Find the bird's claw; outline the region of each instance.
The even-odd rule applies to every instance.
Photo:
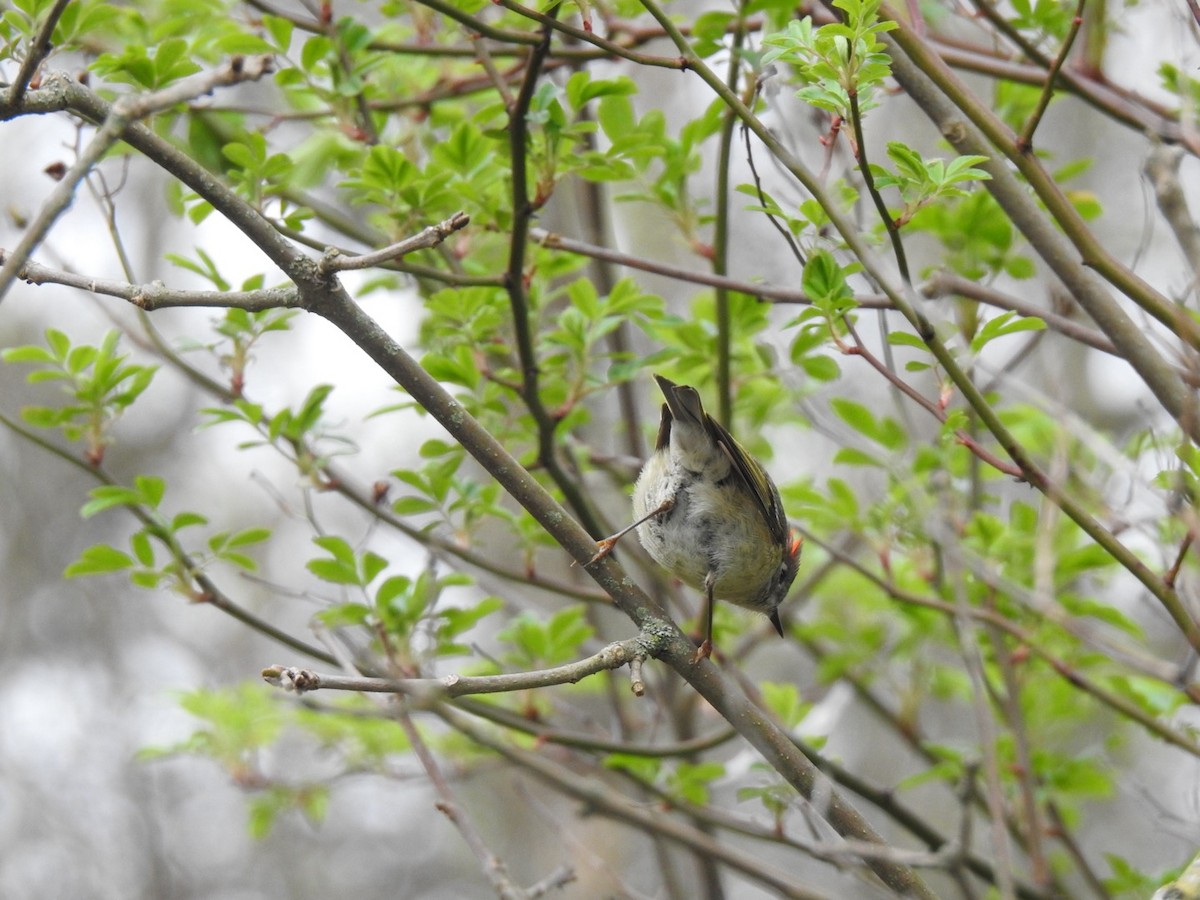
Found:
[[[597,541],[598,549],[586,565],[589,566],[604,559],[611,554],[617,543],[617,538],[605,538]]]

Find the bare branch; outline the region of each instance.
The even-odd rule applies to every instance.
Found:
[[[1200,231],[1188,207],[1185,193],[1178,176],[1183,150],[1177,146],[1155,143],[1143,168],[1152,184],[1159,209],[1171,228],[1184,254],[1189,269],[1194,275],[1191,283],[1194,288],[1196,277],[1200,277]]]
[[[511,878],[507,866],[487,845],[471,819],[464,811],[432,754],[406,710],[399,716],[399,720],[411,747],[425,771],[439,798],[436,807],[453,823],[480,864],[486,877],[501,900],[528,900],[530,895],[519,887]]]
[[[646,633],[638,637],[613,643],[591,657],[551,669],[490,676],[468,676],[450,675],[437,679],[402,678],[398,679],[324,675],[307,670],[275,665],[263,670],[262,675],[267,682],[289,691],[304,693],[322,689],[404,694],[425,703],[467,695],[519,691],[577,682],[596,673],[621,667],[654,655],[656,640]]]
[[[793,303],[808,304],[812,301],[801,291],[752,282],[723,275],[686,268],[637,257],[627,253],[573,239],[539,228],[532,228],[530,232],[531,237],[543,246],[610,262],[627,267],[690,283],[732,290],[775,301]]]
[[[0,302],[4,298],[19,269],[40,244],[58,219],[71,204],[78,186],[132,123],[155,112],[210,92],[216,87],[259,78],[271,70],[271,57],[236,57],[232,58],[217,70],[188,77],[167,88],[153,93],[123,95],[110,105],[102,104],[105,111],[100,127],[74,163],[60,179],[25,232],[16,248],[0,268]],[[72,82],[59,75],[57,89],[60,93]],[[75,88],[81,91],[86,90],[76,83]],[[18,104],[10,98],[12,107]]]
[[[718,862],[772,888],[777,896],[806,900],[820,900],[825,896],[811,891],[792,873],[782,871],[750,853],[716,839],[700,830],[626,798],[607,786],[602,779],[580,778],[575,771],[544,756],[524,750],[498,738],[491,730],[481,728],[455,708],[442,704],[433,709],[437,715],[474,741],[492,749],[522,769],[551,784],[559,790],[584,802],[594,811],[663,837],[673,842],[709,855]]]
[[[335,248],[329,248],[318,265],[319,271],[324,274],[375,267],[400,258],[412,252],[437,246],[452,234],[467,226],[471,220],[466,213],[460,211],[442,222],[424,229],[419,234],[374,252],[353,256],[349,256]]]
[[[1020,135],[1016,140],[1016,146],[1027,153],[1032,148],[1033,136],[1053,96],[1058,76],[1082,25],[1082,17],[1086,0],[1077,0],[1076,11],[1067,34],[1055,58],[1049,67],[1045,77],[1045,83],[1034,111],[1030,115]]]
[[[27,260],[16,271],[16,278],[32,285],[57,284],[93,293],[123,299],[144,310],[151,311],[164,308],[190,307],[213,308],[238,308],[253,312],[279,308],[294,308],[300,305],[299,292],[293,287],[267,288],[254,291],[198,291],[171,289],[158,281],[143,285],[135,285],[122,281],[93,278],[50,268]],[[0,264],[16,257],[0,247]]]

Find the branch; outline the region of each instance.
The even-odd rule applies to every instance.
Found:
[[[1135,722],[1164,741],[1200,759],[1200,743],[1184,732],[1174,729],[1143,709],[1139,705],[1093,681],[1078,668],[1054,655],[1024,629],[996,611],[971,607],[963,610],[939,598],[927,597],[905,589],[878,575],[845,553],[805,529],[798,529],[806,540],[823,549],[897,601],[939,611],[950,617],[966,615],[1007,634],[1052,668],[1057,674],[1104,705]],[[1194,692],[1183,691],[1194,702],[1198,702]]]
[[[36,250],[55,223],[71,204],[78,186],[109,149],[117,140],[126,123],[118,116],[110,115],[78,157],[73,165],[66,171],[50,193],[21,238],[14,252],[8,256],[0,267],[0,302],[2,302],[25,260]]]
[[[421,735],[407,711],[403,711],[398,719],[413,751],[425,771],[439,798],[436,807],[453,823],[481,866],[494,891],[501,900],[529,900],[530,895],[513,881],[504,862],[491,851],[471,819],[463,812],[462,807]],[[574,876],[570,873],[566,880],[571,880]]]
[[[559,21],[555,16],[540,12],[520,4],[512,0],[493,0],[497,5],[540,23],[544,29],[551,29],[567,35],[574,40],[588,43],[600,48],[613,56],[651,67],[682,69],[686,68],[686,63],[679,57],[665,57],[634,51],[618,43],[606,39],[589,30],[575,27]],[[558,5],[551,7],[553,13],[557,13]]]
[[[35,76],[37,69],[50,52],[53,32],[60,18],[71,0],[55,0],[54,4],[48,12],[37,33],[29,44],[16,76],[11,86],[7,100],[8,106],[15,106],[20,103],[25,93]]]
[[[30,284],[59,284],[93,293],[125,299],[144,311],[165,308],[237,308],[253,311],[278,308],[293,308],[300,305],[298,292],[293,288],[278,288],[247,292],[192,291],[172,290],[157,282],[147,285],[137,285],[64,272],[29,262],[20,270],[18,277]],[[562,596],[590,603],[610,602],[607,595],[505,567],[486,557],[472,551],[460,543],[411,526],[379,504],[379,498],[352,484],[352,480],[336,466],[327,463],[321,470],[327,485],[360,508],[420,545],[443,556],[451,556],[468,565],[511,582],[527,585]],[[185,362],[167,347],[158,334],[152,331],[150,343],[146,347],[185,376],[190,381],[225,404],[238,399],[229,389]],[[271,438],[268,425],[271,415],[264,411],[258,424],[265,439],[275,447],[282,437]],[[319,456],[302,443],[291,446],[298,456]],[[76,462],[73,457],[50,444],[42,445]],[[0,247],[0,264],[5,259],[5,251]],[[30,440],[40,439],[22,431]]]
[[[1060,86],[1102,114],[1140,134],[1153,134],[1164,142],[1184,144],[1194,156],[1197,151],[1196,143],[1175,119],[1172,111],[1109,82],[1090,79],[1067,67],[1058,73]],[[944,37],[928,39],[941,58],[951,67],[1021,84],[1040,86],[1045,83],[1046,65],[1033,65],[998,56],[991,48],[954,42]]]
[[[983,185],[993,194],[1015,224],[1095,320],[1147,382],[1159,400],[1177,420],[1184,418],[1191,399],[1174,380],[1164,383],[1150,363],[1157,358],[1142,328],[1134,324],[1087,269],[1093,269],[1193,347],[1200,347],[1200,326],[1190,320],[1175,304],[1118,261],[1097,240],[1084,221],[1034,155],[1021,152],[1008,128],[955,77],[932,48],[919,38],[885,4],[880,17],[898,23],[896,28],[880,36],[891,52],[893,75],[962,155],[980,154],[991,158],[980,166],[993,177]],[[1020,185],[1008,166],[996,162],[994,150],[982,141],[980,133],[1017,167],[1062,231],[1055,229],[1024,185]]]
[[[917,390],[901,378],[874,355],[861,339],[850,318],[846,316],[844,320],[849,333],[854,341],[854,346],[846,351],[862,358],[882,377],[891,384],[901,393],[944,424],[948,418],[945,408],[921,395]],[[979,459],[996,470],[1015,479],[1023,479],[1023,474],[1020,468],[1004,461],[979,444],[977,440],[964,428],[957,428],[954,433],[959,444],[965,447]]]
[[[253,312],[281,308],[295,308],[301,305],[299,293],[292,287],[269,288],[252,291],[216,291],[171,289],[158,281],[143,285],[136,285],[117,280],[99,279],[53,269],[27,260],[16,269],[15,277],[31,285],[57,284],[97,294],[120,298],[143,310],[150,311],[165,308],[194,307],[205,308],[238,308]],[[17,255],[0,248],[0,264],[16,259]]]
[[[868,822],[841,798],[823,776],[780,729],[765,721],[757,707],[710,662],[693,664],[694,646],[654,601],[637,588],[611,556],[591,564],[597,548],[594,540],[500,444],[341,289],[329,288],[326,300],[313,309],[348,335],[369,356],[391,376],[465,448],[602,587],[643,632],[662,640],[657,656],[678,672],[763,755],[764,759],[807,799],[817,794],[824,800],[820,810],[837,832],[853,839],[883,842]],[[932,896],[912,870],[877,861],[872,867],[888,883],[921,897]]]
[[[711,267],[716,276],[728,275],[730,220],[730,175],[733,142],[737,119],[734,110],[725,109],[718,141],[718,155],[715,191],[715,215],[711,261]],[[731,364],[733,335],[729,291],[720,285],[714,292],[715,346],[716,355],[714,377],[717,400],[717,421],[727,429],[732,431],[732,389]],[[738,92],[742,64],[742,50],[746,37],[744,24],[745,2],[737,1],[735,22],[739,25],[733,33],[728,53],[727,72],[725,82],[731,92]]]
[[[933,300],[950,295],[957,295],[992,307],[1017,312],[1020,316],[1040,318],[1049,329],[1081,344],[1111,355],[1121,357],[1120,353],[1114,344],[1096,329],[1017,296],[1006,294],[972,279],[950,272],[942,271],[931,275],[919,288],[922,295]]]
[[[611,789],[600,779],[581,778],[576,771],[536,753],[515,747],[500,739],[490,730],[482,728],[457,710],[442,703],[433,710],[442,719],[476,743],[491,749],[514,764],[560,791],[585,803],[590,811],[613,818],[701,853],[771,888],[779,896],[804,900],[827,900],[824,896],[810,891],[792,874],[767,865],[762,860],[642,804],[635,803]]]
[[[1077,0],[1076,11],[1067,34],[1057,55],[1047,71],[1043,90],[1039,97],[1037,105],[1030,115],[1020,135],[1016,140],[1016,147],[1025,152],[1032,149],[1033,136],[1052,98],[1058,76],[1082,25],[1082,16],[1086,0]]]
[[[651,744],[609,739],[589,733],[553,728],[495,704],[463,699],[455,704],[456,708],[510,730],[533,736],[539,744],[548,743],[598,753],[638,756],[652,759],[687,758],[727,743],[737,737],[737,732],[726,725],[708,734],[685,740]]]
[[[1179,147],[1156,143],[1144,165],[1144,171],[1153,186],[1158,207],[1172,230],[1183,252],[1189,270],[1192,274],[1190,285],[1194,286],[1196,277],[1200,277],[1200,230],[1189,210],[1185,193],[1178,176],[1183,151]]]
[[[912,283],[905,249],[900,233],[900,225],[890,213],[877,187],[867,156],[866,143],[862,125],[862,119],[857,90],[848,90],[850,121],[854,136],[856,161],[865,185],[888,236],[903,285],[910,288]]]
[[[109,126],[116,136],[199,194],[246,236],[301,289],[301,294],[319,289],[321,280],[315,276],[316,265],[301,253],[259,212],[216,176],[175,146],[140,123],[123,122],[113,113],[116,107],[65,73],[55,72],[44,78],[42,88],[28,93],[21,104],[14,108],[0,105],[0,120],[16,115],[40,114],[62,111],[70,111],[94,123]],[[15,255],[8,260],[15,270],[19,256]]]
[[[216,87],[259,78],[270,71],[273,63],[269,56],[247,58],[236,55],[218,69],[185,78],[165,89],[152,93],[123,95],[110,105],[100,103],[105,115],[92,117],[102,125],[75,162],[61,178],[26,231],[17,247],[0,268],[0,301],[4,297],[16,276],[17,271],[40,244],[58,219],[70,205],[79,184],[134,122],[156,112],[211,92]],[[10,100],[9,108],[17,108],[20,97],[15,101]]]
[[[530,308],[525,269],[530,224],[536,211],[549,198],[545,197],[530,198],[528,184],[528,114],[550,43],[552,17],[543,24],[543,39],[531,52],[525,77],[515,102],[510,109],[508,129],[511,158],[511,187],[512,209],[511,239],[505,285],[508,296],[521,371],[520,394],[537,427],[538,460],[593,537],[600,537],[608,530],[602,527],[593,507],[579,485],[563,469],[554,439],[562,418],[551,415],[542,401],[539,384],[539,368],[530,321]]]
[[[369,318],[333,278],[319,275],[316,264],[286,240],[260,213],[184,154],[139,124],[124,128],[121,138],[193,189],[261,248],[294,281],[304,307],[318,313],[344,332],[462,444],[500,484],[582,565],[595,554],[596,543],[519,463],[424,371],[379,325]],[[764,721],[758,708],[710,662],[692,665],[694,646],[652,600],[636,588],[613,559],[602,560],[587,570],[636,624],[663,641],[658,655],[691,683],[719,714],[725,717],[802,796],[819,799],[819,809],[836,831],[853,840],[882,841],[867,822],[834,791],[827,781],[778,727]],[[43,89],[24,99],[22,113],[71,109],[95,121],[103,121],[110,107],[92,92],[59,75],[49,90]],[[916,896],[932,896],[922,881],[908,867],[877,859],[869,864],[893,889]],[[763,140],[765,130],[759,126],[755,133]]]
[[[792,289],[777,287],[729,277],[725,275],[690,269],[637,257],[623,252],[573,239],[539,228],[532,228],[530,232],[531,237],[545,247],[618,264],[633,269],[644,271],[680,281],[739,292],[762,299],[789,303],[810,304],[811,300],[803,292]],[[859,305],[877,307],[881,305],[890,308],[886,301],[869,301]]]
[[[319,674],[310,670],[275,665],[261,671],[263,679],[274,686],[298,693],[306,693],[317,690],[342,690],[364,692],[404,694],[426,704],[467,695],[520,691],[578,682],[584,678],[606,670],[612,670],[656,654],[658,639],[647,632],[638,637],[613,643],[591,657],[550,669],[489,676],[470,676],[448,675],[441,678],[366,678]]]
[[[323,276],[343,271],[371,268],[396,260],[412,252],[437,246],[452,234],[467,226],[471,220],[465,212],[460,211],[442,222],[426,228],[417,235],[373,252],[359,255],[348,255],[336,248],[329,248],[318,265],[318,270]]]

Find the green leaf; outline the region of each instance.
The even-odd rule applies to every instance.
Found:
[[[252,528],[243,530],[234,534],[227,542],[226,546],[231,548],[244,546],[261,542],[270,538],[272,534],[272,530],[267,528]]]
[[[804,268],[801,281],[802,289],[816,307],[838,314],[843,312],[853,298],[853,293],[847,284],[844,271],[829,251],[817,250],[811,254]]]
[[[909,332],[892,330],[888,332],[888,343],[895,346],[905,346],[912,347],[927,351],[929,348],[925,341],[916,335]]]
[[[841,373],[840,367],[835,359],[829,356],[823,355],[803,356],[798,362],[801,367],[807,375],[817,381],[828,382],[837,380]]]
[[[108,545],[95,545],[84,550],[79,560],[69,565],[64,572],[65,577],[70,578],[115,572],[131,568],[135,565],[134,559],[127,554]]]
[[[636,119],[632,102],[625,95],[617,94],[603,97],[598,105],[597,120],[606,136],[614,141],[637,132]]]
[[[407,594],[412,589],[412,579],[406,576],[391,576],[383,582],[376,592],[375,601],[376,605],[382,607],[394,605],[396,600]]]
[[[786,729],[794,729],[807,714],[809,707],[801,698],[797,687],[794,683],[774,682],[761,682],[759,687],[764,703],[769,707]]]
[[[293,31],[293,25],[288,19],[270,15],[262,15],[261,22],[270,34],[272,42],[276,48],[285,54],[290,47]]]
[[[636,778],[646,783],[651,784],[655,782],[663,764],[661,758],[641,756],[632,754],[614,753],[605,756],[603,764],[606,768],[628,772]]]
[[[556,612],[549,621],[541,621],[528,612],[520,615],[497,636],[502,640],[512,644],[521,654],[517,657],[525,665],[555,665],[563,663],[579,655],[580,645],[592,635],[592,627],[584,620],[584,608],[578,605]]]
[[[842,447],[833,455],[835,464],[881,467],[881,462],[875,457],[859,449],[850,447]]]
[[[334,606],[317,613],[314,618],[329,629],[366,625],[371,620],[372,608],[362,603],[348,603]]]
[[[0,351],[0,358],[7,362],[18,363],[36,363],[51,364],[56,361],[54,355],[44,348],[38,346],[28,345]]]
[[[169,531],[176,532],[189,527],[207,524],[208,519],[199,513],[184,511],[172,517],[169,527]]]
[[[675,797],[696,805],[706,805],[709,801],[709,784],[725,776],[725,766],[718,762],[708,762],[693,764],[681,761],[668,779],[668,790]]]
[[[165,493],[166,485],[164,479],[154,476],[140,476],[135,476],[135,485],[140,501],[151,508],[157,508]]]
[[[1035,317],[1022,317],[1018,318],[1016,312],[1006,312],[987,321],[971,342],[971,350],[975,353],[979,352],[989,343],[995,339],[1020,332],[1044,330],[1046,326],[1042,319]]]
[[[379,555],[371,551],[367,551],[362,557],[361,572],[362,570],[362,580],[361,582],[364,586],[369,584],[389,565],[388,561]]]
[[[131,536],[130,543],[135,557],[138,563],[144,567],[149,567],[153,566],[155,560],[153,546],[149,536],[145,531],[140,531]]]
[[[88,493],[93,499],[83,505],[80,511],[81,518],[90,518],[98,513],[115,506],[137,506],[141,501],[141,497],[135,490],[118,485],[104,485],[93,489]]]
[[[835,413],[847,424],[856,431],[890,450],[899,450],[907,444],[907,434],[901,426],[889,417],[878,418],[863,404],[843,398],[835,398],[830,402]]]

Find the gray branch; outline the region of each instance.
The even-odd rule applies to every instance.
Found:
[[[549,669],[490,676],[471,676],[449,675],[442,678],[375,678],[320,674],[310,670],[275,665],[263,670],[262,677],[269,683],[289,691],[305,693],[321,689],[403,694],[426,703],[472,694],[496,693],[535,689],[559,684],[576,683],[584,678],[602,671],[613,670],[653,655],[652,638],[640,636],[611,644],[592,656],[575,662]]]

